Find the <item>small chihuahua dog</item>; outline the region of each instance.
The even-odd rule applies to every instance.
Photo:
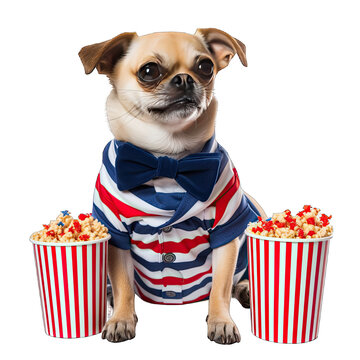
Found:
[[[215,140],[216,100],[213,95],[215,75],[227,66],[236,54],[243,65],[247,66],[245,44],[225,32],[214,28],[197,29],[194,35],[172,32],[154,33],[139,37],[136,33],[123,33],[110,40],[83,47],[79,54],[87,75],[95,69],[108,77],[113,88],[107,100],[106,111],[113,138],[104,149],[103,164],[95,185],[93,216],[107,226],[112,237],[109,247],[108,270],[112,289],[114,309],[102,332],[102,338],[116,343],[134,338],[137,321],[134,304],[134,293],[146,301],[161,304],[183,304],[209,299],[207,322],[207,335],[210,340],[222,344],[230,344],[241,341],[239,331],[229,313],[231,296],[237,298],[244,307],[249,307],[249,294],[247,268],[247,250],[244,231],[249,221],[257,220],[257,216],[267,217],[265,213],[256,201],[241,189],[237,173],[226,151]]]

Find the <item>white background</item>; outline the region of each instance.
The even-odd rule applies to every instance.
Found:
[[[34,353],[38,359],[107,358],[164,358],[245,359],[250,358],[303,359],[334,355],[349,358],[352,349],[357,349],[359,334],[359,290],[358,285],[359,227],[359,86],[360,82],[359,9],[355,1],[155,1],[33,1],[2,2],[1,9],[1,134],[1,277],[1,342],[3,355],[9,350],[12,357]],[[303,204],[311,204],[334,216],[335,236],[331,242],[319,338],[308,344],[291,346],[265,342],[253,336],[250,329],[250,314],[233,299],[231,311],[242,336],[241,344],[223,346],[212,343],[206,337],[207,302],[183,306],[158,306],[135,300],[139,320],[136,339],[113,345],[97,336],[74,340],[61,340],[48,337],[44,334],[32,248],[28,241],[29,235],[58,214],[60,210],[68,209],[75,214],[91,211],[93,187],[100,166],[103,147],[112,137],[106,122],[104,102],[111,88],[105,76],[94,73],[86,77],[77,54],[82,46],[106,40],[122,32],[135,31],[140,35],[158,31],[181,31],[193,33],[197,27],[218,27],[246,43],[249,67],[243,68],[237,58],[219,74],[215,86],[219,107],[217,123],[217,139],[229,152],[238,170],[243,188],[256,198],[269,214],[289,208],[294,211],[300,210]]]

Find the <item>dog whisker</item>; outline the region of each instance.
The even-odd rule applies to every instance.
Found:
[[[131,111],[136,108],[135,104],[130,110],[125,112],[118,116],[113,118],[109,118],[108,120],[109,122],[121,119],[122,117],[127,115],[131,115]]]

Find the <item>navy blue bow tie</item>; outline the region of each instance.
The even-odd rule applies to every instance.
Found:
[[[143,184],[152,179],[158,177],[163,177],[172,178],[190,194],[197,199],[204,202],[209,198],[217,179],[220,164],[221,154],[217,153],[200,153],[192,154],[182,159],[177,160],[164,156],[158,158],[148,152],[129,143],[120,143],[117,150],[116,167],[117,181],[117,185],[120,191],[131,189]]]

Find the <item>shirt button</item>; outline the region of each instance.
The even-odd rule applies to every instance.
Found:
[[[172,226],[166,226],[168,227],[164,227],[162,230],[163,232],[168,233],[172,230]]]
[[[165,294],[167,297],[175,297],[176,295],[177,294],[173,291],[166,291]]]
[[[176,259],[176,258],[175,254],[171,253],[165,253],[167,254],[163,254],[163,261],[166,263],[171,263],[175,261]]]

